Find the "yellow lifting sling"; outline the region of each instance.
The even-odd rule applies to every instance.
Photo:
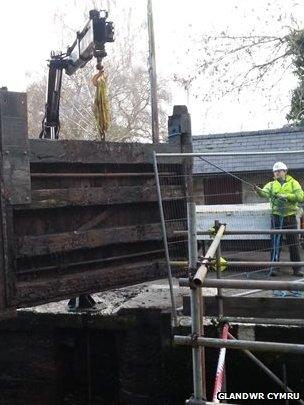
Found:
[[[92,81],[93,85],[97,88],[96,89],[94,104],[94,114],[97,124],[102,140],[105,140],[105,135],[107,131],[110,124],[110,118],[109,103],[107,91],[106,79],[103,68],[97,73],[93,76]]]

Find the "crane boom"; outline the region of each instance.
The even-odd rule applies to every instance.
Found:
[[[47,90],[47,98],[45,108],[45,114],[42,123],[42,129],[39,137],[43,139],[58,139],[60,130],[60,121],[59,116],[61,89],[63,70],[70,76],[74,74],[78,69],[82,68],[95,56],[97,60],[97,69],[102,70],[102,59],[107,56],[105,49],[105,43],[114,41],[114,31],[113,22],[107,21],[108,13],[105,11],[91,10],[89,14],[89,20],[84,27],[82,31],[77,32],[76,38],[73,44],[69,47],[65,53],[56,54],[52,51],[49,66]]]

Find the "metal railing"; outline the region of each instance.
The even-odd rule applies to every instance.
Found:
[[[210,156],[208,157],[215,156],[245,156],[268,155],[280,155],[293,154],[291,155],[300,154],[304,154],[304,150],[288,150],[288,149],[284,151],[254,151],[236,152],[230,151],[232,152],[209,152],[199,153],[195,152],[191,153],[157,153],[156,155],[159,157],[199,157]]]
[[[223,303],[223,288],[248,289],[253,292],[258,290],[297,290],[304,291],[304,284],[300,281],[291,282],[287,281],[221,279],[221,241],[224,235],[246,235],[304,234],[304,230],[284,229],[236,231],[226,229],[226,226],[215,221],[216,234],[207,252],[201,261],[198,260],[197,241],[197,235],[209,235],[210,231],[197,231],[196,222],[196,208],[191,193],[187,198],[187,213],[188,231],[175,230],[176,235],[185,237],[188,241],[188,261],[171,261],[169,256],[165,220],[163,212],[161,193],[157,167],[157,157],[169,158],[174,157],[179,157],[189,163],[189,158],[208,156],[243,156],[266,155],[304,154],[304,150],[287,150],[283,151],[235,152],[215,153],[211,152],[201,153],[154,153],[154,165],[163,231],[164,243],[166,247],[166,255],[172,303],[172,310],[175,326],[177,322],[177,318],[172,283],[171,266],[180,266],[188,269],[189,277],[179,280],[181,286],[186,286],[190,288],[191,323],[191,334],[187,336],[174,335],[174,342],[178,345],[187,345],[192,347],[193,381],[193,396],[185,403],[195,405],[208,405],[216,402],[208,402],[206,396],[205,353],[205,347],[236,349],[241,350],[269,377],[287,393],[293,393],[293,391],[250,351],[273,351],[279,353],[291,353],[304,354],[304,345],[297,344],[238,340],[228,332],[228,340],[204,337],[204,312],[203,287],[217,287],[218,318],[227,323],[231,318],[225,318]],[[262,261],[257,262],[245,261],[229,261],[225,264],[229,267],[248,267],[273,266],[274,262]],[[304,262],[275,262],[275,267],[304,266]],[[206,278],[210,267],[215,265],[217,278],[213,279]],[[304,405],[304,401],[298,399],[297,403]]]
[[[204,315],[202,301],[203,287],[210,287],[217,288],[218,296],[218,317],[225,321],[223,308],[222,293],[223,288],[237,289],[282,290],[295,290],[304,291],[304,282],[298,281],[245,280],[237,279],[221,279],[220,263],[221,241],[226,232],[226,226],[215,221],[216,234],[203,260],[197,264],[197,269],[193,272],[193,259],[189,258],[189,262],[182,261],[170,263],[190,269],[189,278],[183,278],[179,280],[180,286],[191,287],[191,308],[192,330],[191,335],[185,336],[175,335],[174,340],[175,344],[191,346],[193,354],[193,373],[194,389],[193,398],[187,403],[200,404],[206,404],[206,382],[203,377],[204,363],[198,364],[201,352],[205,347],[222,348],[241,350],[268,376],[287,393],[294,392],[250,351],[272,351],[278,353],[285,353],[304,354],[304,345],[298,344],[240,340],[236,339],[229,333],[229,340],[205,337],[199,323],[203,323]],[[193,252],[197,247],[197,239],[193,232],[195,224],[195,207],[188,205],[188,235],[189,251],[194,256]],[[252,267],[259,266],[272,266],[274,262],[262,261],[257,262],[245,261],[239,262],[227,261],[226,266]],[[275,267],[298,266],[304,265],[304,262],[275,262]],[[278,232],[271,230],[262,232],[267,234],[284,233],[303,233],[303,230],[282,230]],[[216,279],[207,278],[208,269],[215,265],[218,273]],[[241,234],[251,233],[256,231],[241,231]],[[231,235],[240,231],[230,231]],[[303,405],[304,401],[300,400],[297,402]]]

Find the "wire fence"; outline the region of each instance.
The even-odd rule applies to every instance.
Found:
[[[180,155],[182,165],[172,173],[168,173],[168,165],[173,156],[161,154],[156,155],[158,171],[163,174],[159,175],[160,191],[164,214],[170,260],[187,260],[187,220],[186,203],[193,200],[196,204],[196,213],[197,231],[208,232],[210,229],[210,234],[198,235],[199,254],[203,257],[212,240],[212,229],[216,220],[227,225],[227,230],[268,230],[272,228],[298,228],[303,227],[303,204],[298,197],[289,199],[290,195],[295,195],[298,184],[304,189],[304,151],[294,151],[281,152],[255,152],[227,154],[215,154],[196,156],[185,154]],[[279,241],[273,236],[265,235],[230,235],[224,236],[221,246],[222,256],[229,261],[236,260],[248,260],[268,261],[274,259],[274,244],[278,253],[277,260],[301,261],[303,254],[303,241],[301,236],[295,235],[281,235]],[[288,167],[287,178],[274,182],[273,164],[278,161],[283,161]],[[271,192],[267,197],[256,191],[258,187],[262,190],[269,182]],[[183,195],[179,195],[176,190],[176,185],[187,192]],[[256,269],[235,269],[231,266],[232,270],[256,272]],[[272,214],[284,218],[278,221]],[[289,274],[291,268],[281,270]],[[284,199],[284,193],[288,199]]]
[[[304,198],[303,188],[304,178],[304,150],[300,154],[295,152],[293,161],[287,161],[287,153],[284,160],[290,168],[288,177],[283,173],[272,173],[272,166],[278,160],[283,160],[281,156],[254,153],[230,156],[222,155],[207,157],[203,156],[179,155],[183,161],[179,172],[159,176],[159,172],[165,172],[168,155],[155,155],[155,165],[159,188],[160,207],[163,212],[162,218],[166,234],[165,243],[168,247],[169,263],[184,259],[185,271],[189,260],[189,267],[196,264],[196,233],[199,246],[199,255],[202,260],[193,276],[179,280],[180,286],[190,286],[191,335],[185,336],[174,336],[174,343],[192,345],[193,383],[193,402],[199,402],[206,397],[205,347],[222,347],[213,399],[223,388],[224,364],[224,351],[233,345],[246,350],[251,359],[257,364],[279,385],[287,392],[293,392],[287,386],[248,350],[258,350],[258,345],[264,345],[265,350],[273,350],[277,348],[291,350],[297,349],[291,344],[285,347],[280,343],[264,342],[254,342],[250,348],[247,341],[237,341],[228,331],[228,324],[225,324],[226,332],[222,339],[204,338],[204,323],[203,286],[217,288],[218,320],[223,321],[225,315],[222,289],[233,288],[255,291],[272,290],[275,295],[282,297],[295,293],[298,298],[303,292],[303,282],[259,280],[240,280],[241,272],[246,276],[260,271],[253,262],[278,262],[289,250],[290,260],[281,259],[290,262],[302,262],[302,246],[297,229],[303,225],[301,208]],[[236,266],[237,261],[245,263],[249,268],[238,268],[238,280],[221,279],[221,255]],[[185,192],[180,195],[171,196],[171,201],[166,201],[166,194],[169,188],[176,185]],[[209,259],[216,259],[216,278],[206,277],[211,265]],[[268,156],[267,167],[262,156]],[[274,274],[272,265],[267,275]],[[289,267],[290,263],[280,263],[280,270],[285,264]],[[295,273],[299,270],[291,265]],[[271,228],[275,230],[268,234]],[[292,270],[286,266],[287,271]]]

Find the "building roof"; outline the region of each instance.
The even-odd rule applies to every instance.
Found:
[[[193,146],[194,152],[202,153],[207,152],[238,152],[261,151],[279,151],[286,150],[286,155],[266,155],[244,156],[230,156],[206,157],[207,160],[217,165],[230,172],[255,172],[267,170],[271,170],[273,165],[277,161],[284,161],[290,169],[304,169],[304,154],[288,154],[288,150],[304,150],[304,128],[282,128],[280,129],[230,133],[193,136]],[[207,173],[219,173],[219,170],[195,157],[194,170],[194,174]]]

